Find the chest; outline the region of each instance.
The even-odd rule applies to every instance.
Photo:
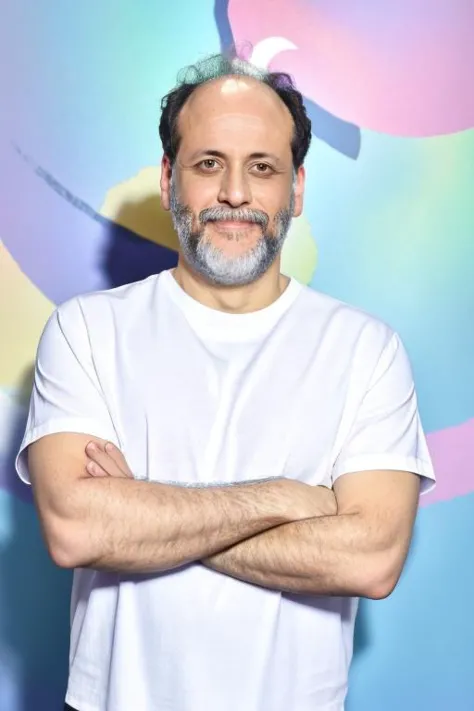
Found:
[[[214,349],[183,324],[174,323],[171,328],[169,324],[157,324],[155,328],[130,330],[116,338],[113,349],[102,350],[97,366],[105,397],[126,457],[133,471],[152,480],[197,484],[240,481],[279,476],[292,477],[311,483],[329,483],[333,463],[339,451],[347,410],[350,379],[345,358],[314,330],[309,333],[296,328],[277,329],[251,346],[226,344],[224,348]]]

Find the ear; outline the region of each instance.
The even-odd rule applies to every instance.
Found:
[[[170,209],[170,190],[171,184],[172,168],[171,163],[169,157],[165,154],[162,159],[161,164],[161,177],[160,181],[161,201],[163,209],[167,211]]]
[[[302,214],[303,208],[303,204],[305,181],[305,170],[303,166],[300,166],[297,171],[295,179],[295,207],[293,217],[298,217]]]

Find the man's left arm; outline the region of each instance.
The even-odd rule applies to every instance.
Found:
[[[287,592],[317,595],[341,595],[358,596],[380,599],[390,594],[397,582],[407,555],[417,508],[419,492],[419,477],[413,473],[387,470],[350,473],[337,479],[334,486],[338,507],[338,514],[282,525],[246,540],[203,561],[204,565],[216,571],[257,585]]]
[[[370,340],[360,344],[359,357],[365,358],[377,349],[380,353],[349,432],[334,464],[332,478],[338,509],[337,515],[317,518],[278,527],[240,543],[204,561],[205,565],[223,573],[263,586],[296,593],[360,596],[374,598],[385,598],[394,588],[401,573],[410,543],[420,490],[420,480],[424,489],[435,478],[417,407],[417,400],[410,363],[404,347],[397,334],[388,332],[383,348],[378,339],[379,330],[365,332]]]

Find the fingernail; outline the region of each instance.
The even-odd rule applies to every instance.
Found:
[[[87,446],[88,449],[94,451],[97,449],[96,444],[92,442],[89,442]]]
[[[107,442],[105,446],[106,453],[107,452],[109,452],[113,450],[113,444],[109,442]]]

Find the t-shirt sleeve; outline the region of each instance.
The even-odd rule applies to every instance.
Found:
[[[115,429],[95,370],[86,326],[78,300],[71,300],[55,311],[47,322],[40,340],[37,352],[33,388],[30,401],[26,429],[16,460],[16,472],[25,483],[30,483],[26,453],[26,449],[30,444],[46,435],[64,432],[82,433],[119,444]]]
[[[398,335],[393,333],[380,356],[347,438],[336,460],[333,470],[333,482],[339,477],[347,473],[371,470],[392,470],[409,471],[420,475],[422,493],[432,489],[435,483],[435,475],[425,436],[420,419],[411,367],[406,351]]]

